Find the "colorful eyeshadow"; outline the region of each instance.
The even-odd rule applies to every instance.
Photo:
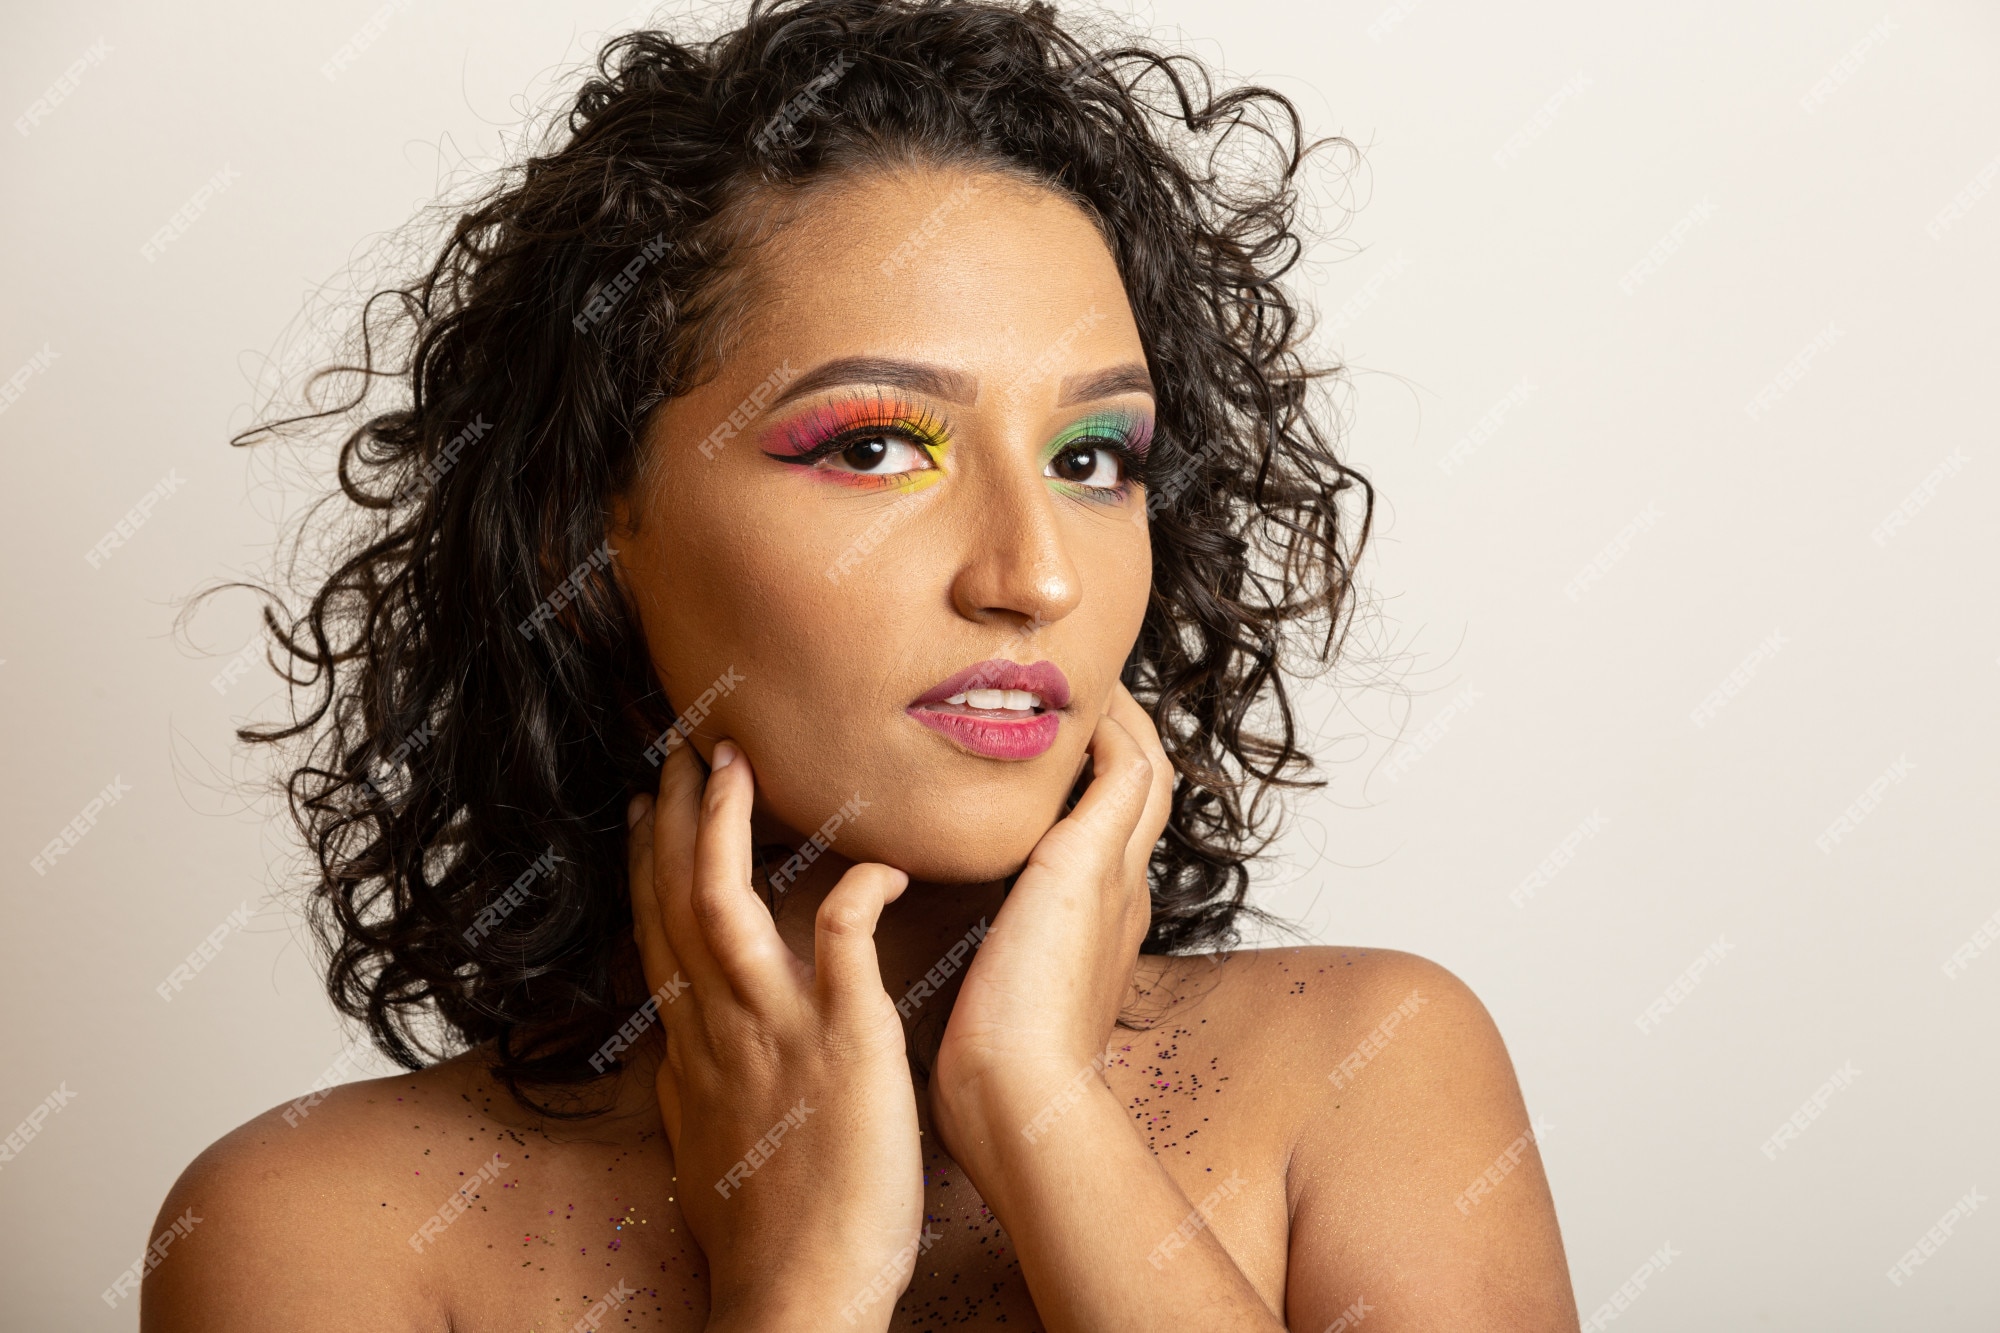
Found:
[[[874,473],[833,468],[814,468],[832,481],[872,489],[894,488],[913,491],[933,485],[944,477],[943,460],[950,448],[950,439],[942,419],[926,408],[877,391],[850,395],[814,405],[784,420],[765,433],[762,443],[767,454],[784,462],[808,466],[875,438],[896,439],[922,451],[932,467],[896,473]]]

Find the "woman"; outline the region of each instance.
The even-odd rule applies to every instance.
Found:
[[[233,1131],[187,1168],[162,1216],[200,1218],[146,1281],[147,1329],[895,1328],[1574,1329],[1555,1215],[1505,1048],[1477,1000],[1443,969],[1403,953],[1327,948],[1229,952],[1272,787],[1303,785],[1284,681],[1309,626],[1332,654],[1373,497],[1307,416],[1294,308],[1277,283],[1295,256],[1291,182],[1303,159],[1288,102],[1259,88],[1211,96],[1198,66],[1131,48],[1092,54],[1044,6],[810,0],[763,10],[713,44],[638,33],[610,44],[559,140],[467,213],[426,278],[372,311],[363,370],[409,389],[347,440],[342,487],[372,524],[283,640],[317,697],[295,725],[246,738],[316,744],[290,785],[323,871],[316,898],[335,1000],[412,1072],[311,1094]],[[1276,165],[1219,157],[1261,133]]]

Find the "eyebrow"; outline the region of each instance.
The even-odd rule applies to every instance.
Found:
[[[1130,363],[1094,373],[1065,377],[1059,388],[1058,407],[1131,393],[1141,393],[1150,397],[1155,396],[1149,373],[1143,364]]]
[[[795,399],[837,385],[865,383],[883,385],[918,392],[960,405],[970,404],[978,395],[978,377],[931,364],[890,358],[853,356],[829,360],[794,378],[770,403],[768,411]],[[1144,364],[1133,363],[1064,378],[1059,385],[1058,407],[1129,393],[1154,394],[1151,379]]]

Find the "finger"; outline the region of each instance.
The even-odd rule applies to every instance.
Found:
[[[642,794],[634,796],[628,806],[628,890],[631,899],[635,938],[649,991],[656,992],[679,975],[679,962],[666,935],[659,890],[655,880],[655,799]]]
[[[1108,837],[1116,836],[1119,849],[1125,848],[1144,810],[1155,779],[1155,768],[1131,730],[1108,712],[1100,718],[1089,745],[1094,777],[1069,818]]]
[[[1171,814],[1176,771],[1165,751],[1154,722],[1122,682],[1114,682],[1109,714],[1136,738],[1152,767],[1151,781],[1143,810],[1137,822],[1128,850],[1128,868],[1144,871]]]
[[[754,1010],[768,1012],[797,990],[796,976],[788,949],[780,937],[769,909],[751,884],[754,855],[750,820],[756,786],[748,759],[731,741],[719,741],[701,805],[687,908],[717,966],[740,1002]]]
[[[858,863],[849,868],[818,908],[815,925],[815,996],[831,1014],[871,994],[884,994],[874,936],[883,907],[900,896],[910,882],[906,872],[878,863]]]
[[[653,879],[662,934],[672,954],[691,982],[696,997],[725,994],[729,987],[696,925],[691,920],[685,906],[692,877],[704,776],[699,758],[690,743],[676,746],[665,758],[657,797],[647,815],[653,844]]]
[[[654,840],[656,799],[642,794],[634,796],[628,806],[628,875],[634,915],[634,931],[648,988],[656,996],[675,982],[686,982],[665,933],[659,893],[654,878],[655,855]],[[681,1117],[678,1081],[670,1067],[674,1060],[669,1052],[655,1075],[655,1089],[670,1150],[679,1144]],[[671,1046],[671,1024],[661,1022],[662,1035]]]

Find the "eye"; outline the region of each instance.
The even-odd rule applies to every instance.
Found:
[[[1097,489],[1115,489],[1125,480],[1121,458],[1108,447],[1091,440],[1082,440],[1062,447],[1050,459],[1044,475],[1066,481],[1070,484]]]
[[[895,475],[935,469],[935,464],[926,450],[915,442],[893,432],[877,431],[850,438],[843,446],[826,456],[822,463],[830,470],[853,472],[868,475]]]

